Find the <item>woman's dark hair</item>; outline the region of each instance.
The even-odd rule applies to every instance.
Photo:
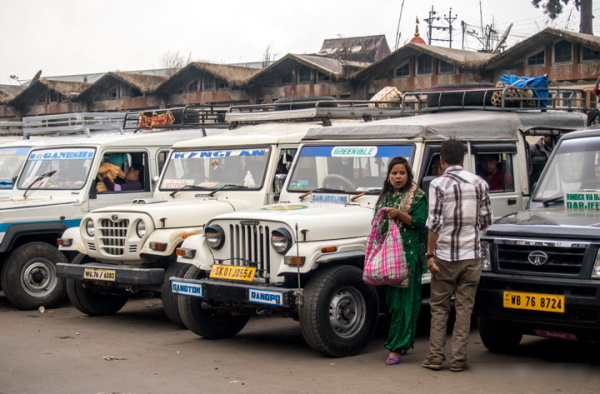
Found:
[[[455,138],[451,138],[442,143],[440,149],[440,156],[447,164],[452,165],[458,165],[463,160],[466,150],[465,144],[461,141]]]
[[[397,156],[390,160],[388,166],[387,173],[384,180],[382,189],[377,202],[378,204],[385,194],[389,192],[393,192],[393,187],[389,181],[389,177],[392,170],[395,165],[402,164],[405,166],[407,172],[408,178],[406,183],[404,187],[399,191],[405,191],[409,189],[413,184],[414,176],[412,170],[408,161],[405,157]]]

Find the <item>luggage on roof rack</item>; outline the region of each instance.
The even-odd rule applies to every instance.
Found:
[[[157,109],[138,111],[131,111],[126,114],[124,129],[151,129],[155,128],[166,129],[171,129],[192,128],[201,126],[220,127],[228,127],[229,125],[225,120],[225,116],[229,107],[213,105],[197,104],[199,105],[191,105],[161,109]]]

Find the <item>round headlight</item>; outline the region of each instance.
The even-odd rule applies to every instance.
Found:
[[[214,226],[208,226],[204,231],[205,238],[207,243],[210,247],[214,249],[218,249],[222,247],[224,243],[225,238],[223,229],[220,226],[216,225]]]
[[[88,219],[85,224],[85,230],[88,236],[93,237],[95,233],[94,223],[92,219]]]
[[[145,236],[146,232],[146,223],[142,220],[141,220],[137,222],[136,229],[136,233],[138,236],[138,237],[142,238]]]
[[[271,244],[274,250],[280,254],[284,254],[291,248],[292,244],[292,238],[290,234],[287,230],[283,228],[275,229],[271,234]]]

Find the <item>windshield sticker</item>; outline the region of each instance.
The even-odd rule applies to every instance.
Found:
[[[275,205],[271,206],[268,206],[260,209],[263,210],[295,210],[308,208],[308,206],[302,205]]]
[[[244,156],[264,156],[268,153],[268,149],[240,149],[236,150],[216,150],[210,151],[174,152],[173,159],[183,159],[206,158],[221,157]]]
[[[331,155],[333,157],[375,157],[377,152],[377,147],[358,146],[356,147],[333,147]]]
[[[566,193],[564,197],[565,205],[565,209],[580,210],[600,210],[600,192],[582,192],[578,193]]]
[[[30,148],[21,147],[19,148],[10,148],[0,149],[0,158],[7,157],[25,157],[28,153],[30,150]]]
[[[189,185],[193,185],[194,183],[194,179],[165,179],[163,182],[162,186],[163,188],[174,189],[178,189]]]
[[[94,150],[85,150],[73,149],[71,150],[47,150],[35,151],[30,154],[28,161],[39,161],[62,160],[83,160],[92,159],[94,155]]]
[[[346,204],[349,202],[349,195],[331,194],[319,194],[311,193],[311,203],[325,203]]]
[[[403,156],[408,158],[411,157],[413,149],[413,145],[383,145],[373,146],[304,146],[300,152],[299,157],[390,157]]]

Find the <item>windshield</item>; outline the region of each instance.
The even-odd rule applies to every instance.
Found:
[[[83,188],[93,161],[95,150],[90,148],[59,148],[57,149],[45,149],[32,151],[28,157],[21,176],[19,178],[17,186],[19,189],[44,190],[50,189],[54,190],[58,189],[77,190]]]
[[[561,143],[551,161],[549,161],[546,167],[546,171],[535,192],[534,200],[539,201],[551,199],[560,197],[567,193],[575,191],[594,190],[600,190],[600,137],[591,137],[589,138],[566,139]]]
[[[168,163],[160,185],[160,190],[177,190],[187,186],[198,186],[208,190],[222,187],[224,184],[235,185],[249,189],[260,189],[264,179],[270,151],[268,147],[262,148],[214,150],[174,151]]]
[[[304,146],[300,152],[292,173],[288,187],[288,191],[308,191],[323,188],[349,192],[368,192],[379,193],[383,184],[389,161],[396,156],[404,156],[410,161],[413,151],[413,145],[370,145],[366,146]]]
[[[12,188],[13,178],[17,176],[20,169],[27,156],[30,149],[29,147],[11,147],[9,148],[0,148],[0,189],[8,189]]]

